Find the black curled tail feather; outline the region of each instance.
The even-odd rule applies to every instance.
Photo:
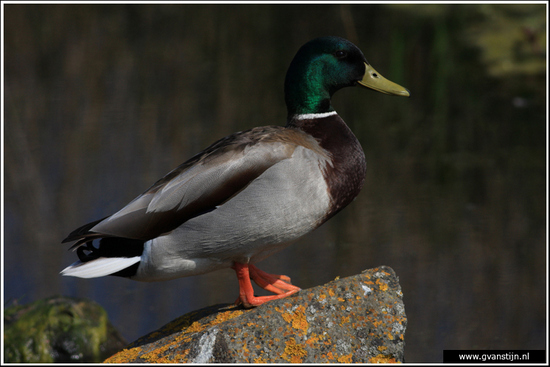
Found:
[[[80,246],[76,248],[77,255],[80,261],[82,262],[86,262],[94,260],[100,257],[101,257],[99,249],[93,246],[93,241],[89,241]]]
[[[80,261],[84,263],[95,260],[102,257],[106,258],[113,257],[122,257],[129,258],[142,255],[145,241],[133,239],[114,237],[101,238],[96,248],[94,245],[94,240],[89,238],[87,242],[79,241],[80,245],[76,248],[77,255]],[[136,274],[139,262],[127,268],[109,275],[125,277],[130,277]]]
[[[124,257],[128,258],[142,255],[145,241],[133,239],[117,237],[104,237],[106,238],[101,238],[97,247],[93,245],[94,240],[89,240],[79,246],[76,251],[80,261],[85,262],[91,261],[101,257]]]

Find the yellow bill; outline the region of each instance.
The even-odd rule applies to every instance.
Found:
[[[382,93],[392,95],[409,97],[410,93],[407,89],[385,78],[381,75],[369,64],[365,63],[365,73],[362,80],[358,82],[360,84],[366,87]]]

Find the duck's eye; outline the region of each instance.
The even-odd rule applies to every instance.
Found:
[[[347,52],[342,50],[340,50],[335,52],[335,56],[340,59],[345,58],[347,56]]]

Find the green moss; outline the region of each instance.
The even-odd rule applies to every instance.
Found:
[[[37,301],[28,305],[18,305],[6,309],[4,318],[5,324],[4,340],[5,344],[5,362],[24,362],[37,363],[60,362],[97,362],[101,361],[126,344],[109,322],[106,312],[101,306],[91,301],[61,297],[54,297]]]

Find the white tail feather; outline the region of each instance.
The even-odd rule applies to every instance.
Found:
[[[72,276],[82,278],[92,278],[106,276],[124,269],[140,261],[141,257],[139,256],[128,258],[107,258],[101,257],[91,261],[85,262],[77,261],[59,273],[64,276]]]

